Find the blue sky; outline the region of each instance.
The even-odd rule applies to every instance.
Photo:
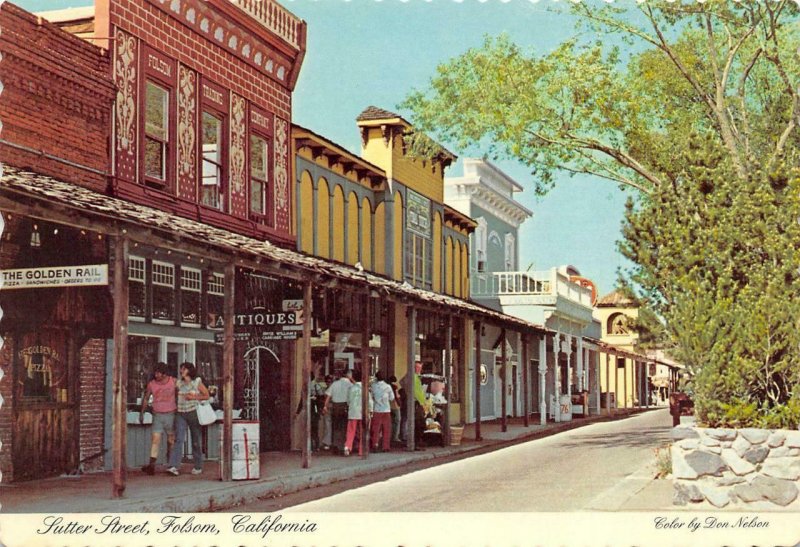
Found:
[[[294,96],[294,120],[358,154],[360,145],[354,118],[370,104],[393,111],[411,89],[424,87],[439,64],[482,42],[484,36],[505,32],[518,43],[543,54],[574,34],[573,21],[567,13],[547,11],[564,4],[542,1],[414,0],[283,0],[284,5],[308,23],[308,49]],[[627,262],[617,253],[615,242],[621,238],[620,227],[626,195],[612,183],[587,177],[565,177],[545,197],[535,197],[532,190],[518,194],[518,200],[535,213],[523,226],[520,237],[520,267],[524,269],[530,264],[537,270],[568,263],[577,267],[583,275],[594,280],[601,295],[614,289],[617,268],[627,266]],[[15,0],[21,7],[33,11],[92,5],[89,0]],[[531,175],[526,168],[512,161],[496,161],[498,165],[524,187],[531,188]],[[481,150],[461,151],[450,148],[459,155],[481,155]],[[460,162],[449,170],[448,175],[461,175]]]

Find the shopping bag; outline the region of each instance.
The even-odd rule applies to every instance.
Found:
[[[206,402],[200,402],[197,406],[196,410],[199,423],[204,426],[209,425],[216,422],[217,418],[216,413],[210,404]]]

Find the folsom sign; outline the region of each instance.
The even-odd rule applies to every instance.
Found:
[[[1,290],[14,289],[39,288],[46,288],[76,286],[95,286],[108,285],[108,264],[97,264],[95,265],[66,266],[4,270],[0,271],[2,279]]]

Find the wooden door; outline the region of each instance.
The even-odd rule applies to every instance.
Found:
[[[75,373],[76,354],[71,336],[67,330],[41,329],[40,331],[14,335],[14,376],[15,394],[13,436],[13,473],[15,481],[43,478],[73,472],[78,468],[79,452],[77,427],[78,407],[74,385],[77,379]]]

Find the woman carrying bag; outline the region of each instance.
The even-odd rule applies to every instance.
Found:
[[[197,377],[195,364],[185,362],[180,365],[180,378],[177,382],[177,410],[175,422],[176,428],[176,442],[170,458],[170,466],[167,471],[173,475],[179,475],[179,468],[182,455],[182,448],[186,438],[187,428],[191,433],[193,464],[192,475],[201,475],[203,468],[202,435],[202,426],[198,418],[198,406],[200,401],[207,401],[210,396],[208,391],[201,378]]]

